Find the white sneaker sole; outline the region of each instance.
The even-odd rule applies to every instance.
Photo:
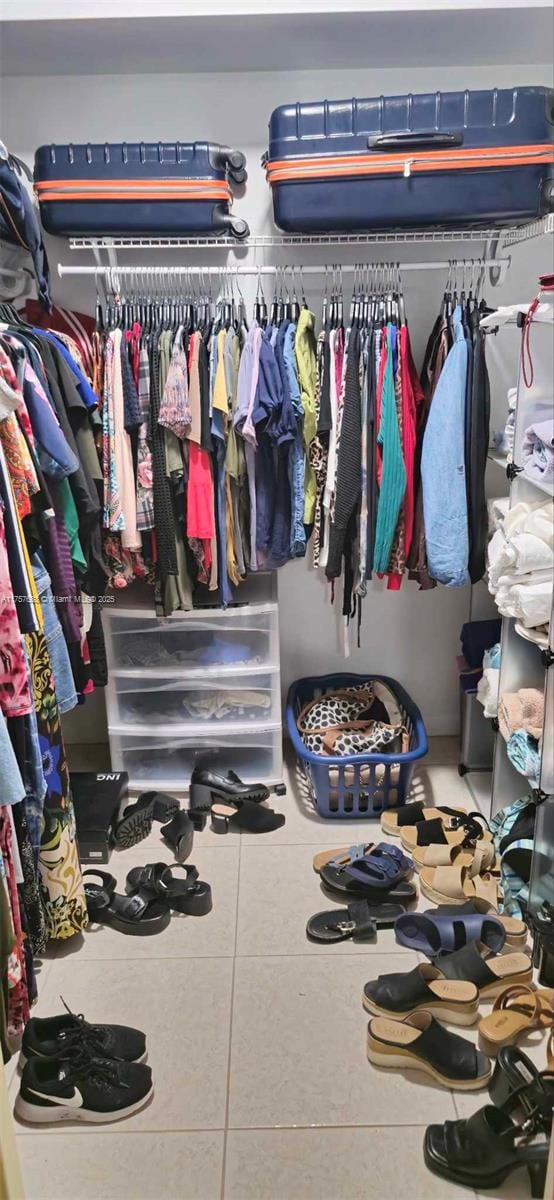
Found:
[[[24,1100],[19,1093],[16,1099],[14,1109],[15,1114],[18,1119],[28,1123],[37,1124],[46,1124],[66,1120],[79,1121],[98,1124],[113,1122],[126,1118],[146,1105],[153,1095],[154,1091],[153,1085],[148,1094],[139,1101],[123,1109],[112,1112],[99,1112],[82,1108],[76,1108],[68,1106],[60,1106],[36,1105]]]

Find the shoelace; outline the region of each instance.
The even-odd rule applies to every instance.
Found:
[[[115,1084],[119,1087],[126,1088],[131,1086],[120,1078],[120,1062],[116,1060],[106,1059],[95,1055],[80,1047],[76,1047],[69,1051],[65,1059],[68,1066],[67,1078],[72,1082],[85,1079],[104,1084]]]
[[[92,1024],[86,1021],[84,1014],[75,1014],[69,1007],[62,996],[59,997],[68,1014],[76,1023],[75,1029],[66,1033],[62,1033],[59,1037],[71,1039],[73,1035],[77,1038],[81,1046],[84,1050],[90,1048],[91,1054],[95,1050],[100,1052],[104,1051],[106,1043],[106,1031],[100,1026]],[[111,1058],[115,1061],[123,1061],[117,1056],[111,1053]]]

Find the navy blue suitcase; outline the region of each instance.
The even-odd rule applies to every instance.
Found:
[[[182,143],[158,143],[42,145],[35,153],[34,177],[43,227],[51,234],[66,236],[175,236],[231,234],[240,239],[248,235],[248,224],[241,218],[234,218],[230,211],[232,199],[231,183],[241,184],[246,179],[245,158],[242,152],[208,142]]]
[[[272,190],[275,223],[287,232],[362,231],[414,227],[520,223],[543,216],[554,209],[553,161],[554,90],[543,87],[523,87],[511,89],[436,93],[281,105],[272,114],[269,126],[269,151],[263,161]]]

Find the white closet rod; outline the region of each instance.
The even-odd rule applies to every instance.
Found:
[[[401,273],[415,271],[464,269],[464,260],[451,260],[424,262],[378,262],[374,263],[311,265],[288,264],[281,266],[272,265],[196,266],[139,266],[119,265],[115,267],[68,265],[58,263],[58,273],[59,277],[70,276],[114,277],[129,275],[139,276],[216,276],[232,278],[238,276],[282,275],[285,279],[291,271],[303,275],[319,275],[332,274],[333,270],[348,274],[360,271],[360,267],[371,270],[393,268]],[[511,259],[507,258],[465,260],[466,271],[471,271],[472,264],[476,270],[497,267],[509,267]]]

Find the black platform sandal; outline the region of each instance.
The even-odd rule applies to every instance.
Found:
[[[161,835],[173,852],[177,861],[182,864],[191,854],[193,845],[194,832],[196,827],[192,815],[184,810],[179,810],[168,824],[163,826],[161,830]]]
[[[122,933],[138,936],[147,936],[159,933],[169,925],[171,915],[167,902],[153,898],[150,892],[137,891],[132,897],[120,895],[115,892],[116,880],[110,874],[94,869],[83,872],[84,888],[90,922],[108,925]],[[101,884],[88,881],[91,875],[101,880]]]
[[[211,814],[211,826],[214,833],[223,834],[233,830],[243,830],[247,832],[259,834],[273,831],[283,826],[286,819],[284,814],[279,814],[261,804],[245,801],[220,803],[212,805]]]
[[[172,868],[163,863],[156,863],[132,869],[127,876],[126,891],[130,896],[139,893],[147,893],[162,900],[173,910],[187,915],[198,916],[207,915],[213,908],[211,887],[208,883],[198,878],[198,869],[192,864],[179,864],[185,873],[185,879],[175,879]]]
[[[424,1140],[424,1157],[427,1167],[435,1174],[452,1182],[467,1186],[480,1192],[484,1189],[499,1187],[517,1168],[527,1166],[533,1200],[542,1200],[545,1187],[549,1145],[547,1140],[528,1142],[538,1132],[528,1120],[523,1126],[517,1125],[505,1112],[488,1104],[468,1119],[446,1122],[442,1125],[432,1125],[427,1128]]]
[[[126,807],[122,817],[115,827],[114,834],[116,845],[121,848],[129,848],[145,839],[151,832],[153,821],[166,822],[179,810],[180,804],[178,799],[165,793],[154,791],[147,791],[139,795],[135,803]]]

